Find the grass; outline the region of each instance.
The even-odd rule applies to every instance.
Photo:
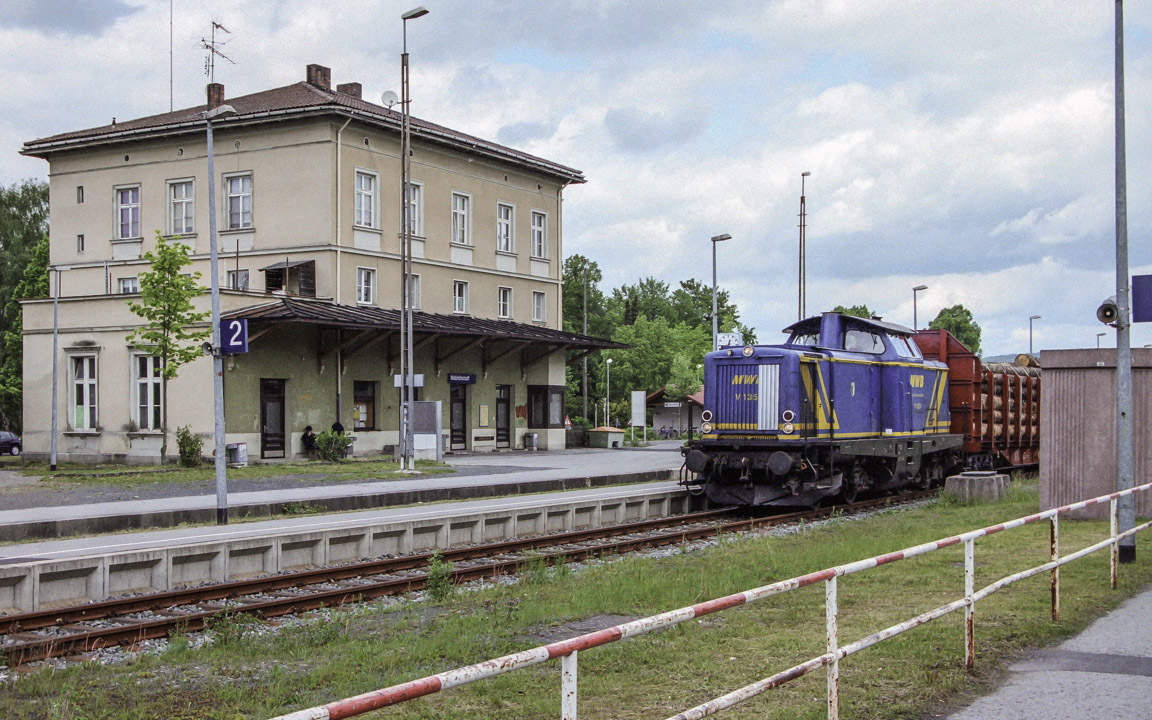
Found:
[[[1004,502],[966,507],[944,503],[859,519],[810,526],[784,538],[734,537],[703,551],[679,553],[656,560],[628,557],[572,573],[528,561],[528,583],[455,594],[440,603],[377,606],[332,612],[326,620],[261,636],[231,621],[216,629],[221,638],[214,646],[194,650],[182,639],[165,653],[117,666],[82,665],[59,671],[40,670],[0,687],[0,716],[19,719],[132,720],[147,718],[265,718],[532,647],[543,630],[601,614],[644,616],[854,560],[948,536],[1036,511],[1037,492],[1015,489]],[[1047,575],[1020,582],[976,607],[977,667],[971,674],[964,669],[963,613],[954,614],[842,661],[841,704],[843,717],[920,718],[987,688],[1007,658],[1025,648],[1047,644],[1083,629],[1090,621],[1152,581],[1152,558],[1142,537],[1136,563],[1122,566],[1120,589],[1108,588],[1108,553],[1098,553],[1062,569],[1062,623],[1050,622]],[[650,718],[667,716],[822,653],[824,640],[823,586],[814,586],[580,654],[580,713],[583,718]],[[846,643],[959,597],[963,587],[963,548],[957,547],[839,579],[841,643]],[[393,707],[370,718],[555,718],[559,710],[559,663],[552,662]],[[977,587],[1047,559],[1047,524],[1038,524],[989,537],[976,543]],[[824,672],[818,672],[729,711],[725,718],[824,718]],[[1107,535],[1106,522],[1061,522],[1061,547],[1068,553]]]

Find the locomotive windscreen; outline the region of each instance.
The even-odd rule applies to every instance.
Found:
[[[718,364],[716,368],[717,384],[715,429],[720,430],[746,430],[777,431],[779,420],[779,365]]]

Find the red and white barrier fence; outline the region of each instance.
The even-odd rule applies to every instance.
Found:
[[[1117,499],[1152,490],[1151,483],[1046,511],[949,538],[804,575],[543,646],[415,680],[278,717],[272,720],[339,720],[561,657],[561,707],[563,720],[577,720],[577,653],[821,582],[825,582],[827,637],[826,653],[683,712],[667,720],[693,720],[706,717],[826,665],[827,669],[827,699],[829,720],[839,718],[839,661],[871,646],[960,609],[966,610],[966,665],[971,669],[975,660],[974,609],[977,602],[1013,583],[1046,572],[1051,572],[1052,620],[1059,620],[1059,567],[1111,545],[1111,585],[1116,588],[1119,541],[1152,526],[1152,521],[1118,533]],[[965,552],[965,593],[963,597],[843,646],[839,644],[837,592],[838,578],[963,543]],[[1000,579],[977,591],[974,586],[975,539],[1045,520],[1050,520],[1050,561]],[[1061,558],[1059,551],[1059,515],[1106,502],[1111,503],[1111,532],[1109,538]]]

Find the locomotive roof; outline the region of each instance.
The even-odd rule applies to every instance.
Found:
[[[850,321],[885,332],[891,335],[909,336],[914,335],[915,331],[908,327],[875,319],[870,319],[853,316],[842,313],[835,313]],[[785,328],[782,332],[789,333],[820,333],[822,316],[813,316],[797,322]]]

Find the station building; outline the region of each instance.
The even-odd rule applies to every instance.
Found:
[[[213,120],[222,314],[249,320],[249,352],[225,359],[226,442],[246,443],[250,458],[283,458],[302,454],[300,436],[307,425],[319,432],[338,421],[356,437],[355,454],[391,453],[398,441],[399,392],[392,378],[399,372],[401,199],[400,113],[364,100],[358,82],[331,87],[329,68],[309,64],[304,82],[229,99],[221,85],[209,85],[207,105],[29,141],[21,152],[50,162],[50,264],[59,272],[58,456],[65,461],[154,461],[159,453],[161,407],[168,403],[169,455],[176,454],[175,428],[186,425],[205,439],[205,453],[213,453],[212,359],[203,357],[183,367],[161,398],[158,364],[125,338],[142,322],[126,304],[138,298],[138,275],[150,269],[142,256],[155,246],[156,232],[187,245],[204,286],[209,284],[209,218],[205,110],[227,103],[236,111]],[[522,446],[525,433],[534,433],[542,450],[564,447],[565,364],[617,343],[562,331],[562,196],[566,186],[586,182],[581,171],[412,117],[412,214],[415,372],[425,377],[416,399],[442,401],[445,449],[479,451]],[[53,299],[24,301],[24,440],[27,453],[45,456],[51,443]],[[209,310],[208,292],[196,298],[197,309]]]

